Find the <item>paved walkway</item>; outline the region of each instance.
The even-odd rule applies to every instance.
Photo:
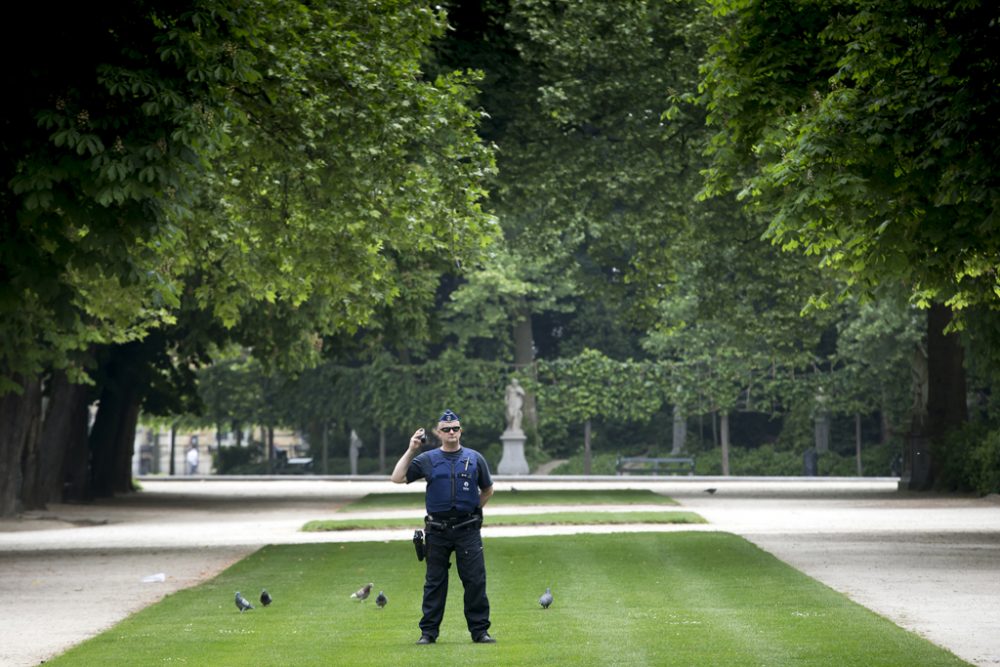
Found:
[[[407,490],[384,481],[304,479],[287,480],[143,480],[144,493],[91,505],[58,505],[15,521],[0,521],[0,592],[4,599],[0,621],[0,665],[15,667],[38,664],[174,591],[205,580],[264,544],[409,539],[413,530],[303,533],[297,531],[306,520],[327,517],[346,502],[367,493]],[[1000,501],[995,496],[983,499],[897,493],[895,480],[774,480],[690,478],[608,478],[585,480],[519,478],[513,483],[520,488],[648,488],[674,497],[712,522],[699,530],[723,530],[742,535],[769,552],[909,630],[914,631],[976,665],[1000,666]],[[692,527],[495,527],[483,531],[488,538],[536,533],[604,532],[685,529]],[[143,583],[143,577],[163,573],[163,582]],[[510,489],[510,481],[498,477],[497,490]]]

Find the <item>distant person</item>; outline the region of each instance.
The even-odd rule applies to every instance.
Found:
[[[187,471],[187,475],[194,475],[198,473],[199,459],[199,452],[197,442],[198,441],[193,438],[186,455]]]
[[[487,463],[479,452],[461,447],[460,439],[462,430],[459,417],[449,409],[444,411],[433,433],[443,442],[440,447],[420,453],[425,429],[417,429],[411,437],[406,451],[396,464],[391,476],[393,482],[399,484],[425,479],[427,483],[425,496],[426,570],[420,626],[422,634],[417,644],[433,644],[437,639],[446,604],[451,553],[455,553],[458,574],[464,586],[464,613],[472,640],[477,643],[496,643],[489,633],[489,603],[486,592],[486,572],[480,528],[482,523],[482,509],[493,494],[493,483]]]

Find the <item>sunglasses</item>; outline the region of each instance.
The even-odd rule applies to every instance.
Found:
[[[438,430],[445,433],[457,432],[461,431],[461,427],[459,426],[452,426],[450,427],[442,427]]]

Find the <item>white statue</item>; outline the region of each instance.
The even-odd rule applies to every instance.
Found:
[[[519,383],[517,379],[513,379],[506,389],[505,399],[506,407],[507,431],[516,432],[522,432],[523,407],[525,392]]]
[[[350,435],[350,447],[349,451],[350,471],[350,475],[357,475],[358,473],[357,467],[358,463],[359,451],[362,446],[362,441],[354,429],[352,429]]]

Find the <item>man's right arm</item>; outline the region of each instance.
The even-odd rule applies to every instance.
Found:
[[[407,449],[396,464],[390,478],[393,483],[400,484],[407,483],[406,474],[412,460],[419,454],[421,445],[420,437],[425,432],[422,428],[416,431],[411,438]]]

